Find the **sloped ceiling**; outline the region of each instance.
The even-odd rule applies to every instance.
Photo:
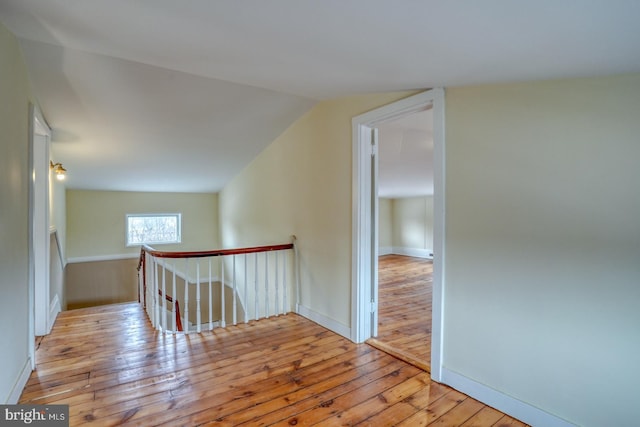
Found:
[[[554,0],[526,1],[496,0],[477,1],[407,0],[215,0],[3,0],[0,4],[0,21],[19,38],[42,111],[53,130],[52,154],[69,169],[69,188],[156,191],[218,191],[288,126],[320,100],[351,94],[497,82],[602,75],[640,71],[640,2],[633,0]]]
[[[433,181],[434,177],[433,166],[433,109],[427,110],[411,114],[395,120],[381,124],[378,128],[379,153],[378,169],[379,173],[378,196],[388,198],[396,198],[433,195],[434,188]]]
[[[24,40],[22,44],[44,114],[53,129],[52,150],[55,161],[63,163],[68,172],[68,188],[151,191],[199,192],[217,192],[266,146],[314,104],[313,100],[265,89],[190,74],[122,59]]]

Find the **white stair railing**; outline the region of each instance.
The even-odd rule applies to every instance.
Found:
[[[145,245],[141,249],[139,265],[139,301],[144,307],[154,327],[165,332],[198,332],[232,324],[245,323],[262,318],[280,315],[292,311],[290,295],[297,292],[298,284],[287,279],[297,276],[295,247],[293,243],[285,244],[235,249],[191,252],[163,252]]]

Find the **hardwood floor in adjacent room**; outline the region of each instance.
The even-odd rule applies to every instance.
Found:
[[[420,258],[396,255],[387,255],[379,257],[378,336],[369,343],[425,370],[430,371],[431,332],[432,314],[432,282],[433,264],[431,260]]]
[[[451,426],[522,426],[522,423],[446,386],[432,382],[428,373],[365,344],[355,344],[296,314],[291,314],[198,334],[165,335],[152,329],[145,313],[136,302],[68,311],[60,314],[51,333],[39,341],[37,351],[37,370],[33,372],[19,403],[50,404],[68,404],[70,408],[70,425],[100,425],[181,426],[216,425],[224,426],[305,425],[419,426],[428,424]]]

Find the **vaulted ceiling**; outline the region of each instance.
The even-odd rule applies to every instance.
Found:
[[[0,21],[19,38],[38,100],[53,133],[52,153],[69,171],[69,188],[154,191],[218,191],[282,132],[320,100],[352,94],[498,82],[604,75],[640,71],[640,2],[633,0],[446,1],[442,0],[184,0],[3,0],[0,4]]]

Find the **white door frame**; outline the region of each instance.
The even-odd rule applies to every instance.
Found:
[[[49,153],[51,132],[39,109],[31,104],[30,111],[30,122],[31,126],[30,139],[30,190],[29,211],[30,233],[29,249],[30,275],[30,323],[32,323],[29,328],[32,342],[35,336],[45,335],[49,333],[52,326],[49,321],[50,301],[50,241],[49,196],[50,160]],[[34,356],[31,362],[35,363]]]
[[[442,338],[444,285],[443,280],[445,244],[444,238],[445,224],[445,156],[444,121],[444,89],[436,88],[387,105],[352,118],[353,173],[352,178],[352,210],[353,214],[352,231],[352,299],[351,339],[355,342],[362,342],[371,337],[377,321],[377,298],[372,300],[373,291],[377,288],[377,277],[373,269],[378,250],[373,227],[377,227],[377,203],[372,201],[373,187],[378,179],[372,179],[371,144],[372,130],[381,123],[423,110],[429,106],[433,107],[434,169],[434,238],[431,364],[431,375],[434,380],[440,381],[442,372]]]

